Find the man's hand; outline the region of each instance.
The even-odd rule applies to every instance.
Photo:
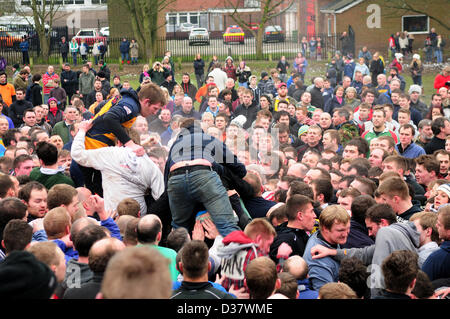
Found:
[[[40,218],[33,220],[31,223],[33,227],[33,233],[38,232],[36,231],[44,230],[43,221],[45,219],[41,218]]]
[[[217,230],[216,226],[213,221],[208,219],[205,219],[201,221],[201,224],[205,230],[204,234],[207,238],[212,239],[214,240],[219,234],[218,230]]]
[[[101,221],[103,221],[107,219],[112,216],[112,211],[106,211],[104,208],[104,199],[98,195],[96,193],[95,195],[91,195],[89,198],[90,201],[94,211],[97,212],[98,215]]]
[[[289,257],[293,250],[292,249],[290,245],[284,242],[279,246],[277,254],[277,258],[281,258],[286,259]]]
[[[205,235],[202,224],[201,224],[200,220],[197,220],[195,223],[192,233],[192,240],[197,240],[204,241]]]
[[[317,245],[313,247],[312,246],[311,251],[312,259],[318,259],[323,258],[329,256],[335,256],[337,251],[334,249],[330,249],[324,246],[320,245]]]
[[[70,248],[73,247],[73,243],[70,238],[70,234],[65,235],[64,237],[60,238],[61,242],[62,240],[66,246],[66,248]]]
[[[243,287],[239,289],[235,288],[235,286],[231,286],[229,290],[229,292],[237,297],[237,299],[249,299],[249,293],[245,291],[245,287]]]
[[[137,156],[142,156],[146,153],[144,148],[140,145],[136,144],[131,140],[124,144],[125,146],[130,148]]]
[[[91,120],[86,120],[88,121],[84,121],[80,122],[79,126],[79,130],[80,130],[86,133],[88,131],[92,128],[93,125],[93,121]]]

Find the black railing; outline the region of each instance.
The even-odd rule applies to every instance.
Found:
[[[257,60],[255,37],[244,37],[244,44],[234,43],[225,43],[224,38],[220,35],[210,36],[208,43],[198,43],[195,41],[190,41],[188,37],[184,36],[177,38],[158,38],[156,42],[158,48],[155,51],[155,59],[160,60],[165,51],[172,51],[172,56],[183,62],[191,62],[199,52],[205,60],[215,55],[222,61],[229,55],[236,58],[240,57],[245,60]],[[262,60],[277,60],[283,55],[287,58],[294,58],[301,49],[301,40],[303,35],[296,36],[286,36],[282,42],[264,42],[262,45]],[[321,38],[321,55],[318,54],[318,50],[312,52],[308,49],[305,56],[309,59],[317,59],[328,60],[341,46],[338,35],[328,35],[325,34],[317,36]],[[53,63],[60,61],[61,56],[59,43],[61,36],[67,36],[67,28],[54,28],[50,38],[50,44],[49,61]],[[121,55],[119,49],[122,38],[107,38],[107,51],[104,57],[107,63],[118,63],[119,59]],[[17,44],[11,47],[6,45],[0,41],[0,54],[6,58],[8,64],[20,63],[22,56]],[[35,59],[35,63],[38,63],[40,58],[39,39],[35,33],[29,32],[29,38],[30,44],[29,55]],[[88,56],[88,60],[93,60],[91,51]],[[72,60],[70,53],[68,56],[70,63]],[[144,47],[139,42],[142,51]],[[78,61],[82,60],[78,54]],[[145,61],[138,59],[142,63]]]

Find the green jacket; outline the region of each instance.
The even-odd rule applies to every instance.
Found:
[[[75,187],[75,185],[72,179],[61,172],[59,172],[55,174],[50,175],[44,174],[41,172],[39,167],[36,167],[31,171],[30,176],[30,180],[35,181],[37,181],[44,185],[47,189],[48,190],[53,186],[57,184],[67,184],[72,186]]]
[[[59,135],[62,139],[64,144],[70,142],[70,127],[66,125],[66,122],[64,121],[60,121],[55,124],[52,131],[52,136],[55,135]]]
[[[86,95],[90,93],[94,90],[94,86],[95,78],[94,74],[91,72],[86,73],[88,74],[83,73],[80,75],[79,80],[79,93],[85,95]]]

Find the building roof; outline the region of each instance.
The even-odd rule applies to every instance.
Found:
[[[341,13],[364,1],[365,0],[336,0],[331,2],[320,8],[321,13]]]

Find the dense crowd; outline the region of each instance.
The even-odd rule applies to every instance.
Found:
[[[51,65],[44,74],[31,74],[31,67],[15,65],[9,82],[7,72],[0,72],[0,173],[0,283],[1,297],[74,299],[125,298],[232,299],[236,298],[327,299],[355,298],[414,299],[444,298],[449,292],[450,264],[450,65],[444,65],[434,80],[430,106],[423,102],[421,55],[394,45],[391,61],[364,46],[354,58],[350,52],[338,52],[326,63],[326,72],[307,83],[308,58],[317,59],[321,49],[320,38],[307,41],[293,61],[283,57],[271,68],[256,74],[248,63],[228,57],[222,62],[215,55],[209,64],[198,54],[193,62],[194,74],[177,72],[171,52],[166,52],[163,60],[143,67],[137,87],[113,74],[101,57],[93,63],[87,61],[77,73],[67,61],[59,75]],[[405,85],[409,73],[413,84]],[[122,60],[130,59],[127,51]]]

